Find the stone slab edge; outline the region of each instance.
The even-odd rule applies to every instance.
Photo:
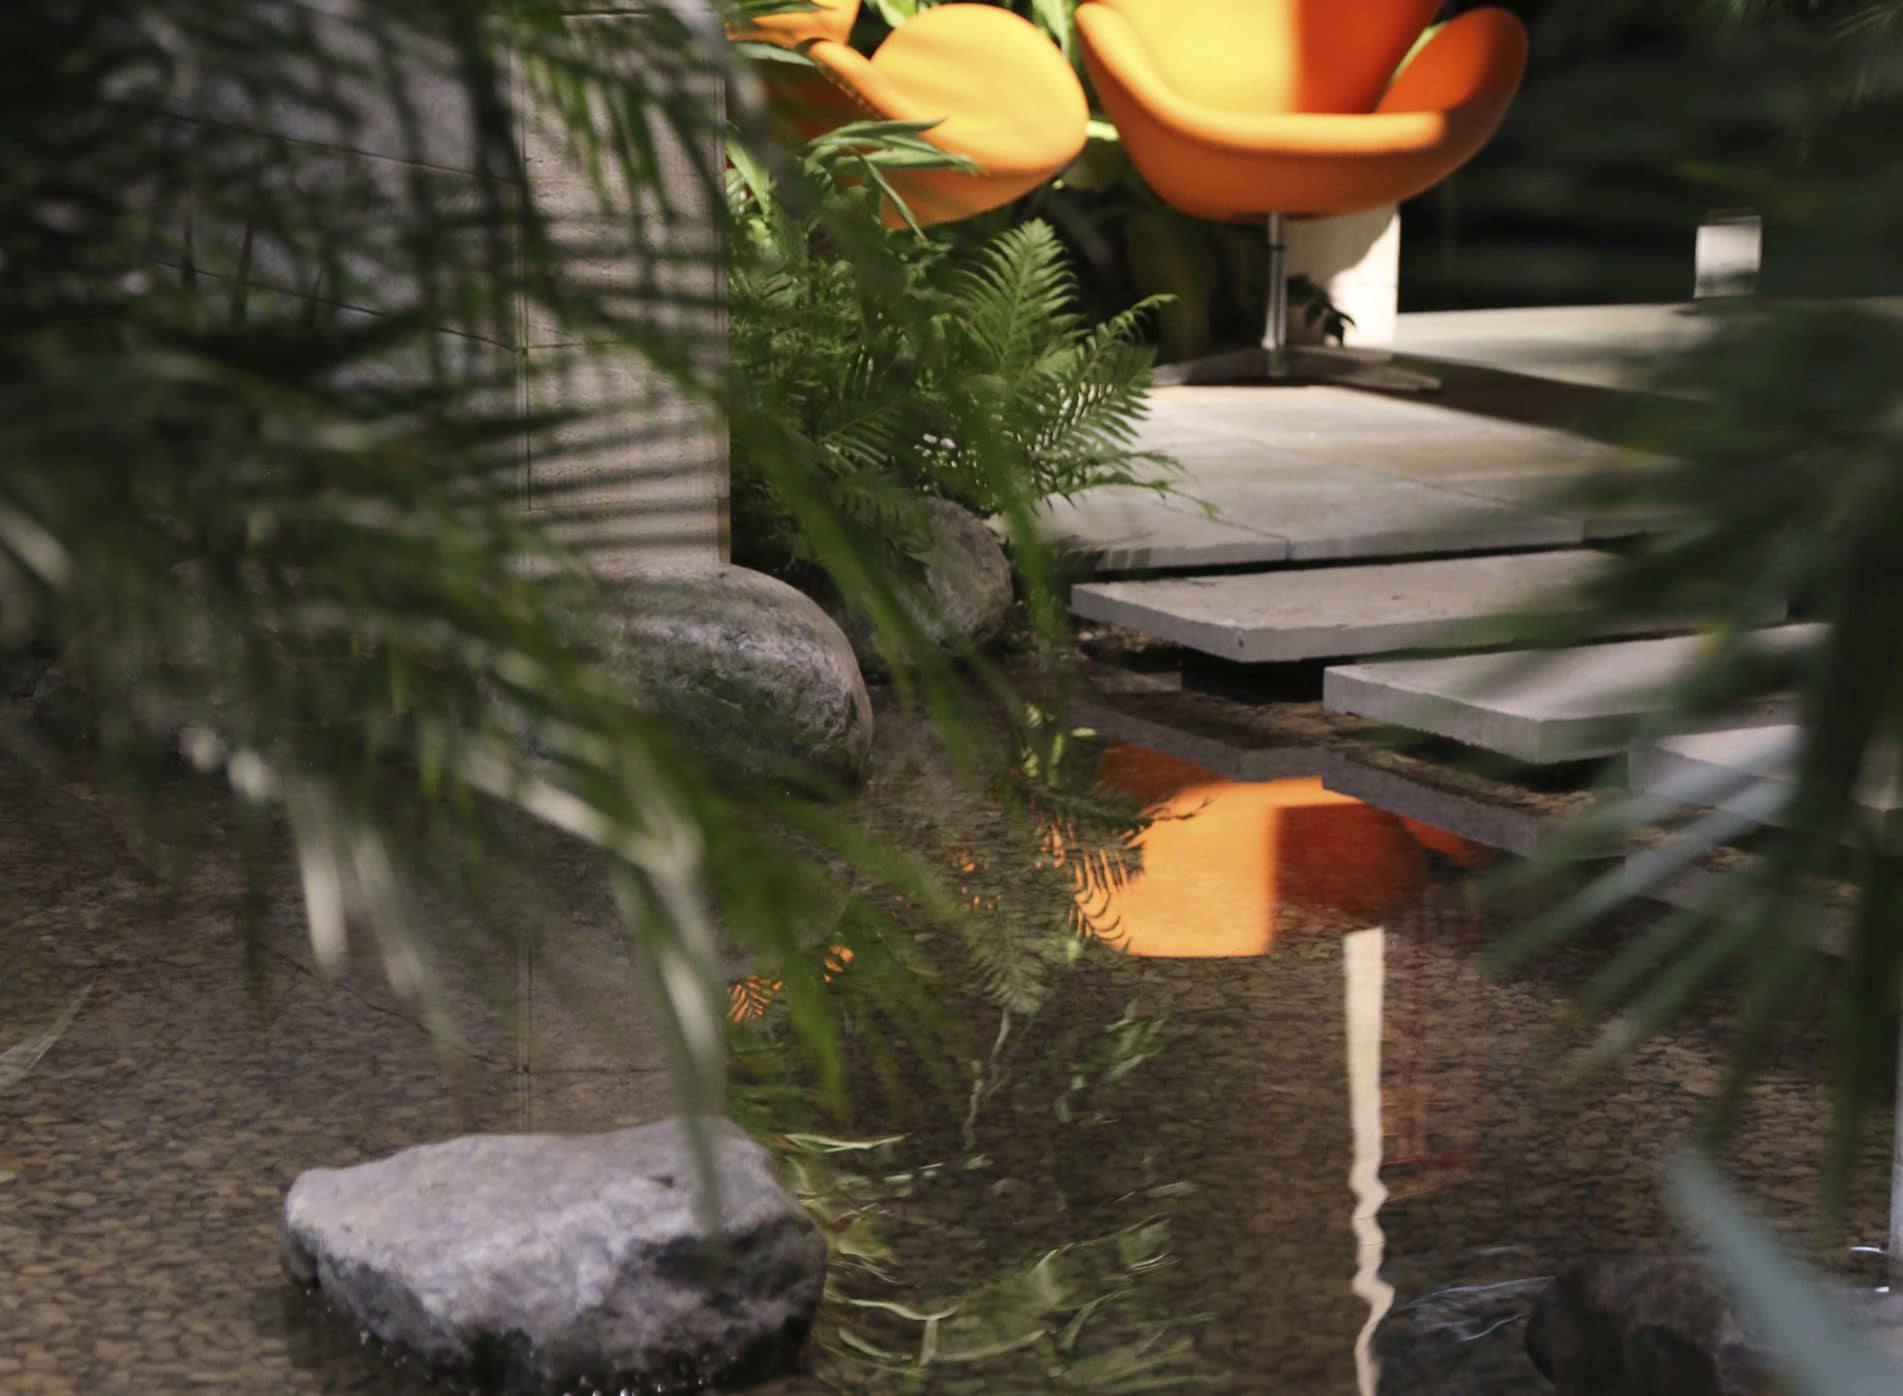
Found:
[[[1649,899],[1678,909],[1697,911],[1711,905],[1729,885],[1748,875],[1735,871],[1719,871],[1693,866],[1685,869],[1653,887],[1646,894]],[[1848,953],[1851,919],[1843,908],[1799,899],[1791,904],[1799,914],[1815,918],[1816,948],[1823,953],[1842,958]]]
[[[1347,665],[1328,669],[1323,676],[1325,709],[1447,738],[1534,765],[1612,756],[1625,749],[1648,710],[1636,707],[1625,712],[1543,717],[1445,693],[1414,688],[1393,676],[1381,676],[1378,666]],[[1722,720],[1724,726],[1766,725],[1788,721],[1794,708],[1790,700],[1769,700],[1744,716],[1733,714]]]
[[[1320,747],[1287,746],[1254,748],[1239,746],[1176,728],[1102,702],[1080,702],[1073,711],[1077,722],[1113,740],[1138,745],[1205,768],[1226,779],[1242,782],[1254,782],[1323,776],[1343,760],[1336,754]]]
[[[1325,789],[1355,798],[1389,813],[1410,818],[1481,845],[1524,857],[1538,853],[1554,823],[1523,811],[1507,809],[1481,799],[1443,790],[1342,757],[1338,757],[1321,773]]]

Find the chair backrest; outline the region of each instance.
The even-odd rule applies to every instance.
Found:
[[[1200,105],[1244,113],[1329,112],[1372,112],[1399,64],[1441,5],[1441,0],[1090,0],[1120,12],[1135,29],[1167,82]]]

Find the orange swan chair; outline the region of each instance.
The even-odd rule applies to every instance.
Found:
[[[849,122],[867,120],[935,122],[924,138],[940,149],[975,162],[976,171],[889,169],[887,178],[920,225],[957,220],[1000,206],[1047,182],[1078,156],[1085,144],[1089,110],[1080,84],[1063,55],[1029,22],[1007,10],[984,4],[946,4],[923,11],[895,30],[868,60],[846,43],[860,0],[819,0],[819,9],[764,17],[744,37],[804,48],[818,72],[770,63],[769,88],[776,108],[796,132],[807,137]],[[889,206],[884,213],[889,226],[905,221]]]
[[[1436,184],[1472,157],[1497,130],[1520,83],[1528,54],[1525,30],[1514,15],[1498,7],[1470,11],[1446,23],[1396,72],[1441,4],[1439,0],[1084,0],[1075,15],[1089,76],[1135,167],[1163,200],[1195,218],[1265,223],[1270,257],[1268,315],[1262,346],[1159,369],[1158,382],[1339,381],[1383,389],[1432,390],[1436,380],[1354,354],[1286,345],[1285,219],[1369,210],[1406,199]]]

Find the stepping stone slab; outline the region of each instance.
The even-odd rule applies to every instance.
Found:
[[[1140,571],[1276,563],[1288,559],[1288,541],[1230,517],[1219,499],[1194,500],[1180,495],[1167,495],[1139,486],[1109,486],[1085,492],[1072,500],[1049,503],[1040,525],[1051,548],[1099,571]],[[1221,511],[1212,517],[1204,502]]]
[[[1317,443],[1377,441],[1388,442],[1449,438],[1472,439],[1514,429],[1478,416],[1415,399],[1378,395],[1348,388],[1324,385],[1280,386],[1267,391],[1258,386],[1176,385],[1157,388],[1150,395],[1150,415],[1137,432],[1142,444],[1214,435],[1251,439],[1264,445],[1309,450]]]
[[[1748,888],[1751,883],[1751,874],[1743,871],[1718,871],[1691,865],[1652,887],[1644,894],[1651,900],[1681,909],[1700,911],[1719,905],[1741,883]],[[1826,954],[1841,956],[1848,954],[1852,924],[1850,915],[1841,907],[1800,898],[1788,910],[1801,919],[1813,934],[1817,948]],[[1637,854],[1626,858],[1627,867],[1633,867]]]
[[[1392,772],[1347,759],[1336,759],[1322,771],[1324,788],[1354,798],[1394,815],[1411,819],[1477,844],[1527,858],[1541,852],[1564,818],[1547,818],[1519,809],[1508,808],[1485,799],[1440,789]]]
[[[1795,763],[1801,740],[1800,728],[1786,724],[1682,735],[1634,746],[1628,758],[1628,782],[1632,789],[1666,798],[1759,816],[1767,809],[1766,801],[1796,792]],[[1895,759],[1883,759],[1867,770],[1856,792],[1856,799],[1891,848],[1903,847],[1903,786]],[[1762,822],[1784,823],[1780,813],[1763,814]]]
[[[1522,613],[1537,605],[1550,606],[1618,561],[1607,553],[1566,551],[1198,577],[1086,583],[1072,589],[1073,613],[1232,661],[1253,663],[1353,657],[1427,648],[1452,648],[1477,642],[1506,643],[1531,639],[1534,626],[1520,623]],[[1603,634],[1634,634],[1690,628],[1663,618],[1607,620]]]
[[[1048,505],[1044,525],[1051,546],[1102,571],[1138,571],[1338,560],[1576,545],[1585,537],[1581,520],[1527,509],[1476,494],[1305,461],[1283,472],[1264,449],[1263,467],[1247,478],[1228,466],[1207,480],[1199,476],[1192,457],[1183,458],[1187,472],[1176,497],[1133,486],[1107,487]]]
[[[301,1174],[285,1200],[280,1249],[287,1272],[397,1353],[450,1380],[512,1394],[631,1389],[656,1393],[757,1379],[781,1370],[793,1360],[812,1322],[823,1286],[827,1247],[810,1218],[775,1178],[767,1152],[723,1119],[704,1122],[719,1193],[719,1226],[710,1231],[700,1216],[696,1161],[684,1122],[675,1120],[593,1136],[470,1136],[413,1148],[379,1161]]]
[[[1532,763],[1549,763],[1606,756],[1623,749],[1644,717],[1655,709],[1666,688],[1692,669],[1709,645],[1702,636],[1686,636],[1591,645],[1550,652],[1520,652],[1384,662],[1331,668],[1324,678],[1326,708],[1428,733]],[[1761,632],[1760,644],[1777,649],[1798,649],[1820,638],[1823,627],[1802,624]],[[1791,702],[1774,697],[1726,725],[1771,724],[1790,717]]]
[[[1574,545],[1584,540],[1582,524],[1558,515],[1538,512],[1458,490],[1444,489],[1409,480],[1377,477],[1360,484],[1278,484],[1271,480],[1231,490],[1226,516],[1284,537],[1291,562],[1328,561]]]

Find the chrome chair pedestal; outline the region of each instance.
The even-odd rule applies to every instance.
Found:
[[[1268,302],[1262,345],[1162,366],[1156,370],[1153,380],[1157,386],[1233,384],[1238,385],[1329,384],[1392,392],[1420,393],[1439,391],[1443,382],[1429,375],[1395,366],[1386,352],[1358,349],[1292,346],[1287,343],[1288,296],[1284,215],[1274,214],[1266,219]]]

